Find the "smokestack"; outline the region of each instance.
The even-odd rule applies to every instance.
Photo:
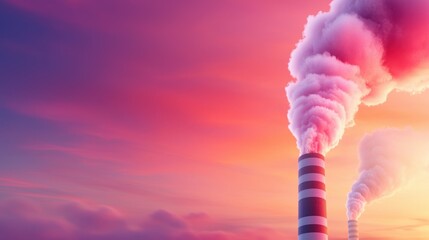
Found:
[[[348,240],[359,240],[358,228],[358,224],[357,220],[349,220],[348,223]]]
[[[327,229],[326,202],[325,181],[325,165],[324,156],[318,153],[307,153],[300,156],[298,160],[299,172],[299,191],[298,196],[299,200],[298,219],[298,240],[328,240]]]

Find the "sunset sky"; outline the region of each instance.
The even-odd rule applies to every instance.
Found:
[[[263,1],[233,0],[204,1],[200,0],[169,1],[165,0],[60,0],[0,0],[0,238],[22,240],[60,239],[167,240],[280,240],[297,238],[297,160],[299,153],[293,137],[288,128],[287,111],[289,107],[284,88],[292,80],[287,65],[291,52],[300,38],[308,15],[329,10],[329,0],[267,0]],[[394,92],[385,104],[373,107],[362,106],[357,114],[355,126],[347,129],[339,145],[326,155],[327,197],[330,240],[347,239],[345,204],[348,192],[358,173],[358,147],[360,139],[367,133],[382,127],[410,127],[423,132],[429,131],[429,92],[413,95]],[[361,240],[402,239],[413,240],[429,238],[429,174],[419,177],[392,197],[379,200],[370,205],[360,219]]]

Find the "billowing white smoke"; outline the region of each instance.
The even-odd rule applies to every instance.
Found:
[[[416,92],[426,89],[429,85],[429,0],[334,0],[331,4],[331,10],[326,13],[320,13],[315,16],[309,17],[302,39],[293,52],[289,64],[289,70],[296,81],[288,85],[286,89],[290,105],[288,116],[290,123],[289,127],[296,139],[301,153],[316,152],[324,154],[337,145],[343,134],[346,127],[353,125],[354,116],[361,102],[368,105],[374,105],[382,103],[386,100],[388,94],[393,90]]]
[[[364,210],[365,205],[375,200],[392,194],[420,173],[426,171],[429,161],[429,145],[428,136],[415,132],[410,129],[401,130],[397,129],[382,129],[374,132],[364,137],[360,144],[359,150],[360,166],[359,170],[360,174],[357,180],[353,185],[346,204],[347,209],[347,213],[349,220],[357,220]]]

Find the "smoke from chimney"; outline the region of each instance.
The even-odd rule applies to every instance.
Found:
[[[397,129],[382,129],[374,132],[364,137],[360,144],[359,151],[360,165],[359,172],[359,177],[353,185],[347,200],[347,215],[349,220],[357,220],[364,210],[366,204],[382,197],[388,196],[394,193],[428,167],[427,155],[429,156],[428,139],[425,135],[417,133],[410,129],[401,130]]]
[[[290,106],[288,117],[290,123],[289,128],[297,140],[297,144],[301,154],[316,152],[324,155],[331,149],[336,146],[343,135],[345,128],[354,124],[353,119],[361,102],[367,105],[374,105],[382,103],[386,100],[388,94],[393,90],[416,92],[422,91],[429,87],[429,13],[429,0],[334,0],[331,4],[330,11],[309,17],[301,40],[292,54],[289,64],[289,70],[296,81],[287,86],[286,91]]]

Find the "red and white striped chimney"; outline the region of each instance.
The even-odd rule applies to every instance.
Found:
[[[356,220],[349,220],[348,223],[348,240],[359,240],[358,227],[358,221]]]
[[[324,156],[318,153],[307,153],[300,156],[298,161],[299,171],[299,191],[298,195],[299,201],[298,217],[299,215],[298,226],[298,240],[328,240],[327,227],[326,204],[325,177],[325,165]]]

